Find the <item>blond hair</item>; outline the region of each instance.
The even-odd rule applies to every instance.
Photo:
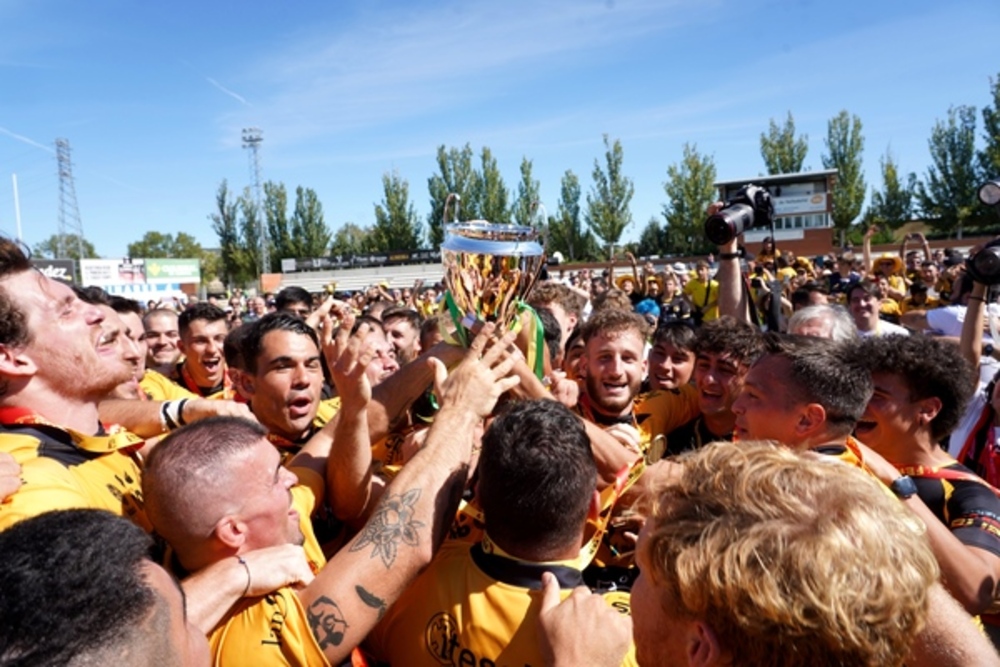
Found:
[[[938,567],[919,522],[872,478],[856,468],[812,452],[798,453],[768,442],[717,443],[679,458],[683,469],[678,481],[653,494],[643,548],[651,579],[662,594],[664,608],[706,622],[737,665],[899,665],[926,619],[929,587],[938,579]]]

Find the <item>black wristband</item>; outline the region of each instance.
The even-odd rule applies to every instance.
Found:
[[[721,260],[729,260],[740,259],[740,254],[738,253],[719,253],[718,257]]]

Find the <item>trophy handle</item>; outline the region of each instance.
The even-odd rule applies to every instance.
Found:
[[[443,211],[443,224],[449,224],[448,216],[449,204],[454,201],[453,221],[458,223],[459,217],[460,202],[461,200],[460,195],[456,193],[449,193],[445,201]]]

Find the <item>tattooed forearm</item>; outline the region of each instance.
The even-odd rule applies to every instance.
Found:
[[[355,589],[357,594],[364,604],[378,611],[378,620],[382,619],[387,609],[386,604],[384,600],[368,591],[363,587],[356,584]]]
[[[346,631],[349,627],[338,605],[328,597],[322,595],[312,603],[307,611],[307,617],[311,630],[321,649],[340,646],[343,641]]]
[[[388,495],[383,498],[362,530],[354,544],[350,548],[351,552],[360,551],[371,544],[372,548],[371,558],[380,557],[387,570],[396,559],[399,541],[411,547],[419,546],[418,530],[424,527],[423,522],[414,520],[414,507],[421,493],[418,487],[400,495]]]

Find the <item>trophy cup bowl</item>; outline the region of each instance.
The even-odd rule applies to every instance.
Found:
[[[545,262],[545,251],[539,240],[539,231],[532,227],[475,220],[445,225],[446,238],[441,250],[445,285],[455,305],[463,315],[462,324],[467,328],[473,328],[475,321],[497,323],[498,327],[511,328],[518,316],[519,306],[531,291]]]

